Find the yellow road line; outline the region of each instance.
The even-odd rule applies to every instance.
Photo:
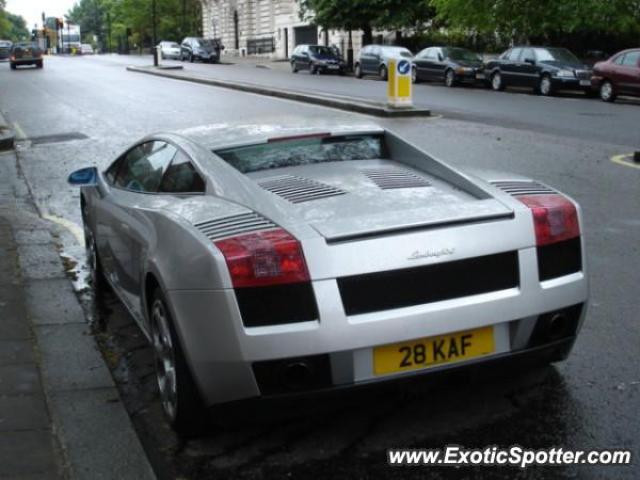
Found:
[[[23,130],[17,122],[14,122],[13,124],[15,132],[16,132],[17,136],[17,140],[27,139],[25,138],[27,138],[24,131]]]
[[[76,239],[80,245],[84,245],[84,230],[80,226],[73,222],[58,216],[49,214],[43,214],[43,218],[44,218],[60,225],[67,229]]]
[[[636,163],[632,160],[633,154],[623,154],[619,155],[615,155],[609,159],[614,163],[628,167],[640,169],[640,163]]]

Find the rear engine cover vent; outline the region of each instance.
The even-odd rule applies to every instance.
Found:
[[[346,192],[337,188],[306,178],[289,175],[283,175],[281,176],[268,178],[257,182],[261,187],[270,192],[280,196],[292,203],[300,203],[345,194]]]
[[[528,195],[551,194],[557,193],[555,191],[545,186],[533,181],[495,181],[490,183],[505,192],[513,196]]]
[[[409,171],[397,168],[378,168],[363,170],[364,175],[374,182],[379,188],[384,190],[391,189],[412,188],[429,187],[431,184],[425,179]]]
[[[277,227],[273,222],[254,212],[239,214],[202,222],[194,225],[211,240],[215,241],[226,237],[239,235],[245,233],[272,229]]]

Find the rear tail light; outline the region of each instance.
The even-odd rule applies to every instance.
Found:
[[[224,255],[230,274],[234,288],[268,286],[305,282],[309,282],[309,275],[300,243],[282,228],[268,231],[246,234],[214,242]]]
[[[576,209],[573,203],[566,198],[558,194],[549,194],[545,195],[528,195],[520,196],[517,198],[531,210],[533,215],[536,238],[536,243],[538,247],[552,244],[567,240],[580,236],[580,230],[578,217]]]

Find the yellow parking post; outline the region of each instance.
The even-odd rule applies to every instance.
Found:
[[[412,66],[409,60],[401,58],[391,58],[388,62],[388,74],[387,95],[388,105],[393,108],[409,108],[413,106],[412,99]]]

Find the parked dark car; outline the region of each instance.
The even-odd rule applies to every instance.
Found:
[[[425,80],[430,81],[443,81],[447,87],[452,87],[459,83],[474,83],[479,80],[483,82],[485,78],[483,62],[479,55],[469,50],[463,48],[447,47],[437,47],[432,47],[426,48],[419,52],[414,59],[414,81],[416,82]]]
[[[187,37],[182,42],[180,49],[180,59],[183,61],[188,61],[193,62],[197,60],[210,63],[217,63],[220,61],[221,51],[225,48],[218,39],[207,39],[196,37]]]
[[[13,45],[11,41],[5,40],[0,40],[0,60],[5,60],[9,59],[12,46]]]
[[[393,46],[373,45],[369,45],[362,48],[359,56],[355,63],[354,69],[357,78],[361,78],[365,75],[377,75],[383,80],[387,80],[388,70],[388,60],[392,57],[401,57],[413,60],[413,53],[409,50],[403,47]]]
[[[20,42],[13,45],[10,56],[10,68],[15,71],[18,66],[29,65],[34,65],[38,68],[43,68],[43,64],[42,51],[36,43],[26,42]]]
[[[625,95],[640,96],[640,49],[632,49],[623,51],[617,53],[607,60],[602,62],[597,63],[594,67],[594,74],[592,78],[592,86],[599,91],[600,97],[603,101],[611,102],[615,100],[618,95]]]
[[[333,72],[343,75],[347,64],[337,55],[335,50],[329,47],[320,45],[298,45],[292,53],[290,61],[292,72],[296,73],[300,70],[308,70],[312,74],[328,73]]]
[[[510,48],[497,59],[487,62],[485,72],[492,88],[497,91],[509,86],[520,86],[533,88],[542,95],[552,95],[555,91],[563,89],[580,90],[588,94],[592,93],[591,82],[592,72],[590,68],[582,63],[575,55],[565,48],[524,46]]]

